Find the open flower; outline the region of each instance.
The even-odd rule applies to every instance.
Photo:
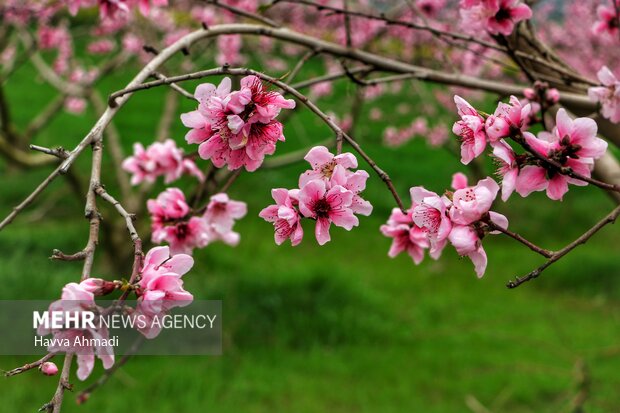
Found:
[[[452,200],[452,207],[450,208],[449,215],[453,223],[461,225],[467,225],[479,220],[488,212],[499,190],[499,185],[491,178],[488,177],[479,181],[476,186],[466,187],[458,190],[454,192]]]
[[[297,208],[298,204],[297,198],[299,190],[288,190],[284,188],[278,188],[271,191],[272,196],[276,204],[264,208],[259,214],[260,217],[274,224],[275,232],[274,237],[277,245],[281,245],[285,240],[290,239],[292,246],[296,246],[302,241],[303,235],[303,229],[300,222],[301,218]]]
[[[199,103],[198,110],[180,115],[184,125],[193,129],[185,136],[188,143],[199,143],[198,153],[204,159],[210,159],[216,167],[227,166],[231,171],[243,167],[249,171],[254,171],[262,164],[264,157],[275,152],[276,142],[284,140],[282,124],[275,120],[281,109],[293,109],[296,101],[283,98],[280,93],[267,90],[257,76],[246,76],[241,81],[241,90],[231,92],[231,83],[229,78],[225,78],[218,87],[211,84],[200,85],[196,90],[195,96]]]
[[[501,184],[502,200],[506,202],[515,189],[517,179],[519,172],[519,167],[516,159],[516,155],[510,146],[503,140],[501,140],[493,145],[493,156],[498,165],[497,173],[501,178]]]
[[[309,182],[315,179],[320,179],[326,181],[331,180],[333,174],[336,166],[339,165],[344,169],[345,175],[352,173],[348,170],[358,166],[356,157],[352,154],[347,152],[339,155],[334,155],[324,146],[315,146],[308,152],[304,158],[311,166],[312,169],[305,172],[299,177],[299,186],[302,187]]]
[[[620,82],[611,71],[608,67],[604,66],[598,71],[598,78],[602,85],[603,86],[591,87],[588,90],[588,95],[590,99],[601,104],[601,112],[604,117],[615,123],[620,122]]]
[[[205,246],[210,242],[209,227],[204,219],[197,217],[189,217],[190,209],[186,202],[183,192],[177,188],[169,188],[163,192],[154,200],[147,200],[147,206],[148,210],[151,215],[152,242],[157,243],[167,242],[174,253],[191,253],[194,248],[201,248]]]
[[[353,213],[351,206],[354,193],[338,185],[333,186],[328,190],[325,182],[321,180],[312,180],[303,187],[299,193],[299,208],[304,217],[311,218],[316,220],[315,234],[318,244],[323,245],[330,240],[329,228],[332,223],[337,226],[350,230],[359,224],[358,218]]]
[[[219,193],[212,196],[203,217],[209,229],[210,237],[210,241],[221,240],[229,245],[237,245],[240,239],[240,235],[232,230],[236,220],[243,218],[247,212],[247,206],[245,202],[231,200],[226,193]]]
[[[597,35],[604,34],[608,34],[609,36],[616,37],[618,36],[618,31],[620,28],[618,24],[618,12],[614,5],[599,5],[597,9],[597,13],[598,19],[594,24],[592,28],[592,32]],[[618,2],[618,0],[612,0],[612,2]]]
[[[477,1],[468,0],[460,2],[461,10],[462,25],[471,29],[480,29],[487,30],[490,34],[495,35],[501,34],[507,36],[513,32],[515,24],[520,21],[529,19],[532,15],[532,11],[530,7],[518,0],[483,0]]]
[[[189,174],[197,177],[200,181],[204,180],[204,176],[196,165],[193,160],[184,157],[183,149],[177,147],[173,140],[169,139],[164,142],[156,142],[145,149],[142,144],[138,143],[134,144],[134,155],[125,159],[122,165],[123,169],[133,174],[130,182],[135,186],[143,181],[154,182],[158,176],[164,176],[166,185],[178,179],[184,174]]]
[[[410,192],[414,205],[412,217],[415,224],[420,227],[426,230],[431,245],[430,254],[442,250],[446,243],[446,241],[452,227],[452,223],[447,212],[451,202],[445,197],[440,197],[435,193],[418,186],[410,189]]]
[[[50,353],[76,354],[78,367],[77,376],[80,380],[86,380],[93,370],[95,362],[95,356],[101,360],[105,369],[111,368],[114,363],[113,346],[90,346],[91,339],[108,339],[108,330],[104,327],[82,329],[78,328],[60,329],[46,328],[41,324],[36,333],[43,336],[51,333],[56,340],[47,348]],[[87,284],[69,283],[62,290],[61,299],[52,303],[49,308],[49,312],[58,312],[65,317],[69,314],[79,314],[87,311],[92,312],[99,312],[103,310],[95,304],[94,294],[89,289]],[[68,339],[70,344],[68,347],[63,345],[64,339]]]
[[[560,109],[556,116],[556,126],[551,133],[541,132],[538,137],[526,132],[523,135],[528,145],[536,152],[583,176],[590,177],[594,161],[602,156],[607,148],[607,143],[596,136],[598,126],[591,118],[583,118],[571,119],[564,109]],[[516,190],[521,196],[527,196],[532,192],[546,189],[548,198],[560,201],[568,190],[568,184],[583,186],[587,185],[587,182],[562,174],[557,168],[543,163],[524,166],[517,177]]]
[[[487,138],[485,131],[485,124],[484,120],[471,105],[459,96],[455,96],[454,98],[461,120],[454,123],[452,131],[459,136],[461,143],[461,163],[468,164],[475,158],[482,154],[486,148]]]
[[[527,126],[531,110],[531,104],[522,105],[518,98],[511,96],[509,105],[500,101],[497,107],[494,114],[488,117],[485,123],[486,134],[491,142],[495,142],[503,138],[510,136],[512,130],[520,130]]]
[[[386,224],[382,225],[380,229],[383,235],[393,239],[388,254],[389,257],[395,257],[404,251],[409,255],[416,265],[422,262],[424,255],[424,250],[429,249],[430,245],[426,230],[416,225],[413,220],[412,215],[412,209],[408,210],[405,215],[399,208],[394,208]]]
[[[154,247],[146,254],[141,272],[142,276],[139,282],[138,299],[138,304],[133,316],[143,315],[148,319],[163,315],[172,308],[188,306],[193,300],[193,295],[184,289],[182,278],[193,266],[193,260],[191,256],[184,254],[171,255],[170,247]],[[161,327],[147,321],[142,328],[137,329],[148,338],[152,338],[158,335]]]

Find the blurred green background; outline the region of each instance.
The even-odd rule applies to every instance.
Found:
[[[136,357],[125,366],[83,406],[77,406],[72,393],[67,394],[63,412],[135,412],[401,412],[573,412],[573,399],[587,393],[586,412],[620,411],[620,329],[620,268],[618,228],[609,227],[546,271],[541,278],[512,291],[505,288],[506,280],[529,271],[543,261],[521,245],[500,235],[484,239],[490,262],[485,278],[477,280],[471,263],[447,247],[440,261],[427,260],[415,267],[408,256],[388,259],[389,241],[378,230],[395,204],[381,181],[371,173],[365,197],[373,203],[375,212],[350,233],[333,227],[331,243],[318,247],[309,224],[301,247],[275,246],[272,227],[256,215],[270,202],[271,187],[293,187],[306,165],[301,163],[281,169],[244,173],[229,192],[230,197],[248,202],[248,215],[235,225],[243,240],[236,249],[217,243],[195,252],[196,266],[186,277],[186,286],[197,298],[224,300],[224,354],[220,357]],[[82,217],[83,206],[61,177],[10,226],[0,233],[0,299],[56,299],[63,285],[79,278],[81,263],[52,262],[48,258],[55,247],[69,253],[81,249],[87,240],[88,224]],[[419,138],[398,149],[385,148],[380,139],[386,124],[406,125],[425,101],[405,84],[403,92],[365,105],[355,136],[393,179],[400,194],[406,199],[409,186],[422,185],[439,192],[449,186],[451,174],[464,168],[448,151],[430,148]],[[525,200],[515,194],[506,205],[500,201],[494,209],[508,216],[511,229],[548,248],[559,249],[611,210],[612,202],[596,188],[572,188],[562,203],[555,203],[538,193]],[[115,120],[127,154],[134,142],[152,143],[166,91],[157,89],[134,96]],[[25,67],[5,85],[16,125],[25,125],[54,95],[54,91],[38,79],[33,69]],[[35,411],[52,396],[57,380],[33,371],[2,381],[0,399],[12,411]],[[17,172],[3,163],[0,175],[0,211],[3,217],[37,185],[51,168]],[[62,114],[32,143],[73,148],[96,119],[91,109],[81,116]],[[302,108],[285,125],[286,142],[278,144],[278,154],[309,146],[330,136],[329,130]],[[352,103],[355,88],[343,80],[332,97],[320,101],[342,115]],[[134,69],[113,75],[98,86],[104,96],[124,86]],[[128,274],[116,274],[99,253],[93,275],[115,280]],[[35,358],[0,356],[0,368],[8,370]],[[107,153],[104,181],[112,195],[118,195]],[[87,150],[74,168],[84,178],[88,177],[90,157]],[[181,122],[174,123],[172,137],[189,152]],[[76,392],[98,378],[103,371],[99,361],[87,383],[75,382]],[[378,122],[367,119],[371,106],[379,107],[386,116]],[[182,101],[178,113],[194,109],[192,102]],[[105,209],[104,220],[120,220],[113,211]],[[409,104],[409,113],[400,114],[396,107]],[[320,70],[311,66],[297,80]],[[189,189],[195,183],[188,177],[181,186]],[[160,183],[152,198],[164,187]]]

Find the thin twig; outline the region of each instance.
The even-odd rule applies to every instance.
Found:
[[[531,250],[547,258],[551,258],[554,254],[553,252],[546,249],[540,247],[518,234],[511,231],[506,228],[501,227],[497,225],[490,220],[487,220],[486,223],[491,229],[491,230],[498,231],[512,238],[526,246]]]
[[[60,159],[65,159],[69,156],[67,151],[64,148],[60,147],[54,148],[52,149],[41,146],[35,145],[29,145],[29,148],[32,150],[44,153],[49,155],[54,156]]]
[[[506,284],[508,288],[515,288],[524,283],[538,277],[544,270],[570,252],[578,246],[585,243],[596,233],[602,228],[608,224],[614,223],[617,218],[620,214],[620,206],[618,206],[604,218],[575,240],[560,250],[553,253],[549,259],[543,264],[529,273],[523,276],[510,281]]]
[[[40,367],[44,363],[48,361],[56,355],[52,353],[49,353],[37,361],[30,363],[28,363],[22,366],[16,368],[9,371],[4,372],[4,376],[9,377],[17,375],[29,370]]]

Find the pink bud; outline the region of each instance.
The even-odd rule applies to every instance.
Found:
[[[41,365],[40,369],[43,374],[49,376],[53,376],[57,374],[58,372],[58,368],[55,363],[51,362],[46,362]]]
[[[525,88],[523,91],[523,93],[524,97],[530,100],[535,100],[536,96],[536,92],[531,88]]]
[[[89,292],[96,296],[101,296],[109,294],[117,288],[117,284],[113,282],[97,278],[88,278],[80,283],[80,286]]]
[[[549,102],[554,104],[558,102],[560,98],[560,94],[558,90],[558,89],[553,88],[546,90],[546,98]]]

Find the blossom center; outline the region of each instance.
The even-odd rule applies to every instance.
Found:
[[[315,213],[318,218],[327,218],[329,215],[330,210],[331,212],[331,206],[329,202],[324,198],[321,198],[314,203],[313,208],[313,209]]]

